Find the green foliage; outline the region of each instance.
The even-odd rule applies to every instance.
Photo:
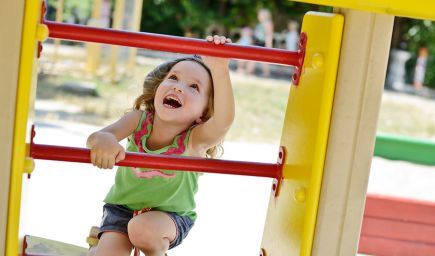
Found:
[[[166,31],[166,34],[177,35],[181,35],[183,31],[179,24],[180,14],[181,16],[179,4],[180,5],[179,1],[173,0],[144,0],[143,4],[141,24],[141,31],[156,33],[161,33],[161,31]]]
[[[434,57],[430,57],[428,60],[426,72],[425,77],[425,82],[424,84],[431,88],[435,89],[435,59]]]
[[[403,25],[402,30],[404,32],[402,36],[403,40],[407,43],[407,47],[409,51],[413,53],[413,57],[406,63],[407,77],[407,82],[412,83],[412,79],[414,74],[414,70],[417,57],[417,53],[420,46],[424,46],[428,47],[429,51],[429,56],[426,71],[424,84],[430,87],[435,88],[435,44],[432,42],[435,42],[435,29],[434,22],[429,20],[425,20],[403,19],[402,22]]]
[[[422,45],[427,45],[432,51],[435,50],[435,45],[429,43],[435,42],[435,27],[432,21],[428,20],[403,19],[403,31],[405,31],[403,38],[408,44],[408,49],[412,52],[417,52],[419,47]]]
[[[293,19],[300,20],[303,14],[310,10],[319,10],[330,11],[331,9],[288,1],[246,0],[221,0],[217,1],[207,0],[144,0],[142,15],[141,31],[182,36],[188,34],[192,34],[199,37],[204,37],[207,29],[211,26],[223,27],[225,35],[228,35],[231,30],[245,26],[254,26],[257,22],[257,10],[261,8],[268,8],[273,14],[273,18],[275,25],[275,31],[281,31],[286,29],[286,24],[289,19]]]
[[[257,22],[257,10],[261,8],[268,8],[272,13],[274,24],[274,30],[278,32],[285,30],[288,20],[292,19],[300,21],[304,13],[311,10],[318,11],[331,11],[331,8],[289,1],[275,0],[143,0],[143,4],[141,24],[141,31],[182,36],[187,35],[191,35],[199,37],[204,37],[210,27],[215,26],[223,29],[223,34],[228,36],[235,29],[245,26],[254,26]],[[67,22],[83,24],[87,22],[91,15],[93,0],[64,0],[63,22]],[[48,8],[46,18],[49,20],[55,20],[58,0],[47,0]],[[111,0],[112,7],[116,0]]]
[[[85,24],[88,19],[89,19],[91,15],[92,5],[93,0],[64,0],[63,22],[68,22],[81,24]],[[47,5],[48,9],[47,12],[46,19],[51,20],[56,20],[56,10],[59,0],[47,0]]]

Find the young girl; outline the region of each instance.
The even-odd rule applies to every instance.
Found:
[[[157,154],[176,155],[200,157],[215,157],[217,148],[233,122],[234,116],[234,101],[229,74],[228,59],[212,57],[184,57],[162,64],[149,73],[145,79],[143,93],[136,99],[133,110],[111,125],[90,135],[86,144],[91,150],[91,162],[100,168],[111,168],[125,157],[125,151],[118,142],[128,136],[127,151],[142,152]],[[129,255],[133,247],[137,247],[147,256],[164,256],[166,251],[180,244],[193,225],[196,218],[194,196],[196,192],[199,173],[189,172],[142,169],[119,167],[116,174],[115,183],[106,196],[96,255],[114,255],[118,256]],[[217,45],[231,42],[230,39],[220,36],[208,36],[206,40]],[[133,216],[134,211],[144,212]]]

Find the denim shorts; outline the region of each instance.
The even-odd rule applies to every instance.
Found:
[[[133,211],[121,205],[105,204],[103,210],[103,214],[102,221],[100,227],[100,232],[98,235],[99,238],[103,232],[110,231],[114,231],[123,233],[128,235],[127,227],[128,223],[133,217]],[[176,236],[174,240],[169,244],[169,250],[179,245],[187,235],[194,223],[189,217],[185,216],[181,216],[175,213],[171,212],[166,212],[174,222],[176,226]]]

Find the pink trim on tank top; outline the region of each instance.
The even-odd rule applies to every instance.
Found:
[[[148,135],[149,135],[151,128],[149,131],[148,128],[149,123],[152,127],[153,121],[153,113],[147,110],[145,119],[142,123],[140,130],[134,132],[134,141],[137,147],[139,152],[145,152],[145,151],[142,144],[142,140],[143,136]],[[186,146],[184,142],[187,135],[187,131],[185,131],[181,134],[177,136],[177,143],[178,147],[170,146],[169,147],[166,151],[161,153],[161,154],[168,155],[180,155],[184,153],[186,149]]]

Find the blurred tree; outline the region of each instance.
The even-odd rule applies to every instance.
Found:
[[[257,21],[257,10],[261,8],[266,8],[272,10],[275,27],[275,31],[280,32],[286,29],[286,24],[289,19],[293,19],[300,20],[304,13],[310,10],[317,11],[325,11],[330,12],[332,8],[289,1],[275,0],[164,0],[143,0],[141,31],[183,36],[184,35],[191,35],[199,37],[203,37],[211,26],[223,27],[225,36],[233,29],[251,25],[252,27]],[[83,24],[90,18],[93,0],[64,0],[64,21],[72,23]],[[48,8],[46,18],[49,20],[55,20],[55,12],[58,0],[47,0]],[[117,0],[110,0],[114,2]]]
[[[65,22],[79,24],[85,24],[90,17],[92,8],[92,0],[64,0],[64,6],[63,21]],[[57,3],[58,3],[58,0],[47,0],[47,11],[46,20],[55,20]]]
[[[220,0],[216,1],[210,0],[183,0],[179,1],[171,0],[144,0],[141,30],[149,32],[176,35],[192,35],[196,37],[204,37],[206,32],[209,32],[211,26],[223,29],[223,34],[228,35],[231,30],[245,26],[254,25],[257,21],[257,10],[260,8],[268,8],[272,12],[275,25],[275,30],[280,32],[286,28],[287,21],[290,19],[301,19],[302,15],[310,10],[319,11],[331,11],[331,8],[287,1],[275,0]]]
[[[435,89],[435,56],[434,58],[435,50],[435,29],[434,22],[429,20],[418,20],[406,18],[397,18],[395,25],[396,42],[393,37],[392,47],[403,49],[412,53],[413,57],[406,63],[407,77],[407,82],[412,83],[418,50],[422,46],[426,46],[429,51],[429,56],[426,68],[425,80],[424,84]]]
[[[421,20],[409,19],[401,18],[404,20],[403,25],[402,31],[404,31],[403,35],[403,39],[408,45],[408,49],[412,52],[417,52],[420,45],[427,45],[434,50],[435,46],[433,43],[431,46],[429,44],[435,41],[435,27],[432,21],[428,20]]]

